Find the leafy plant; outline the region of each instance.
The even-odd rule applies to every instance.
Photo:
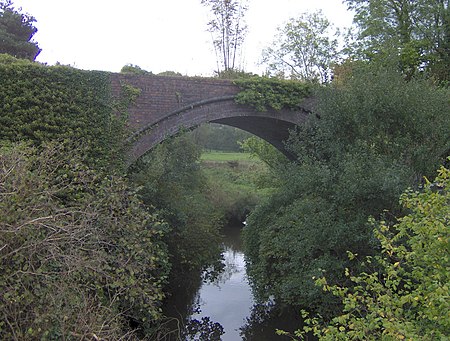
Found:
[[[449,247],[450,237],[450,170],[441,166],[436,179],[432,183],[425,179],[426,183],[420,191],[407,190],[401,197],[401,203],[410,213],[400,218],[396,224],[390,225],[383,221],[376,223],[372,220],[375,226],[374,233],[381,246],[381,254],[365,259],[368,265],[375,265],[378,271],[369,271],[351,275],[347,268],[346,273],[353,285],[349,287],[345,286],[329,285],[325,277],[318,279],[317,284],[340,299],[344,306],[343,313],[335,317],[328,323],[324,323],[318,318],[308,318],[308,313],[302,312],[307,326],[294,334],[302,340],[308,332],[312,332],[322,340],[445,340],[450,334],[450,303],[449,299],[450,269],[450,251]],[[349,257],[353,259],[356,255],[349,252]],[[288,334],[280,330],[278,334]]]
[[[221,216],[219,212],[213,208],[207,196],[207,188],[206,179],[200,170],[199,162],[200,150],[186,135],[168,140],[155,148],[130,170],[130,179],[137,188],[139,194],[146,205],[150,207],[156,207],[160,214],[169,225],[171,230],[167,237],[166,241],[169,246],[173,267],[172,276],[182,276],[186,272],[203,270],[217,260],[220,253],[219,242],[220,238],[219,231]]]
[[[270,47],[263,50],[263,63],[268,65],[268,73],[283,78],[288,78],[321,83],[326,83],[331,81],[331,70],[332,64],[338,62],[339,54],[337,50],[338,41],[336,37],[339,33],[325,17],[321,11],[317,11],[312,13],[305,13],[296,18],[292,18],[282,27],[278,28],[278,33]],[[331,38],[334,34],[335,38]]]
[[[40,64],[16,59],[7,55],[0,55],[0,77],[2,81],[0,85],[0,140],[18,141],[29,140],[36,146],[51,140],[79,140],[86,148],[86,161],[91,167],[113,169],[118,167],[122,163],[123,151],[124,122],[121,118],[121,112],[116,112],[116,103],[119,99],[112,99],[108,72],[86,71],[64,66],[49,67]]]
[[[421,80],[405,81],[400,73],[396,71],[367,67],[354,70],[346,82],[318,89],[316,93],[318,104],[316,115],[310,115],[309,121],[297,128],[297,132],[291,135],[288,147],[297,158],[295,162],[275,170],[279,180],[279,187],[268,200],[259,205],[250,215],[244,235],[249,275],[256,294],[263,301],[272,296],[278,303],[307,307],[328,316],[340,308],[336,298],[321,291],[311,278],[325,275],[330,283],[344,285],[350,280],[343,275],[345,267],[358,271],[357,263],[348,261],[347,253],[348,249],[362,257],[374,254],[379,247],[366,220],[368,216],[393,221],[395,216],[401,216],[402,210],[396,199],[407,187],[415,184],[422,174],[428,176],[447,155],[450,146],[448,92]]]
[[[405,0],[394,1],[376,0],[343,0],[355,14],[354,21],[356,25],[356,44],[350,48],[351,57],[384,63],[389,59],[395,59],[397,66],[409,80],[414,75],[425,71],[447,86],[450,79],[450,61],[449,46],[450,26],[449,5],[448,1],[431,1],[419,0],[415,1]]]
[[[0,150],[0,264],[0,338],[20,340],[35,339],[51,340],[64,339],[131,339],[138,334],[128,326],[134,320],[141,331],[152,328],[160,314],[160,303],[163,297],[162,288],[169,269],[166,247],[161,241],[166,227],[158,218],[147,211],[130,191],[124,179],[95,171],[84,165],[79,146],[62,143],[46,143],[39,151],[27,145],[4,144]]]
[[[250,105],[261,111],[265,111],[269,109],[281,110],[282,109],[290,109],[294,110],[299,108],[305,98],[311,95],[311,85],[304,82],[283,80],[273,78],[257,77],[237,80],[235,82],[241,89],[236,98],[237,103]]]
[[[21,9],[18,10],[14,8],[11,0],[0,0],[0,54],[6,53],[17,58],[23,58],[34,61],[41,51],[41,50],[36,42],[31,40],[37,31],[37,29],[34,24],[36,20],[32,15],[21,13]]]

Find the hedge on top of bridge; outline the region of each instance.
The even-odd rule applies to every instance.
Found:
[[[291,80],[284,80],[280,79],[254,76],[254,77],[237,80],[234,83],[241,88],[241,92],[237,95],[236,99],[237,103],[250,105],[260,111],[266,111],[270,108],[275,110],[288,109],[294,110],[300,107],[304,99],[312,94],[312,84]]]
[[[0,54],[0,140],[19,141],[26,140],[37,146],[41,145],[44,141],[55,140],[75,140],[86,147],[87,162],[92,166],[101,167],[113,164],[117,157],[121,142],[118,138],[122,125],[114,114],[114,105],[111,97],[109,77],[107,72],[92,71],[85,71],[66,66],[48,66],[33,62],[17,59],[8,55]]]

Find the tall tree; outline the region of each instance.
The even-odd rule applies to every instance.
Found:
[[[400,66],[403,72],[410,76],[419,70],[428,70],[439,79],[445,81],[450,81],[450,23],[449,0],[344,0],[348,7],[355,12],[354,20],[359,29],[357,37],[362,42],[357,52],[370,59],[386,55],[391,55],[394,50],[400,61]]]
[[[34,60],[41,51],[37,43],[32,41],[31,40],[38,29],[33,24],[37,21],[32,15],[20,13],[22,9],[17,10],[15,9],[11,0],[0,0],[0,53],[6,53],[18,58]]]
[[[243,19],[247,9],[246,0],[201,0],[201,3],[211,10],[213,17],[208,23],[208,30],[212,35],[214,48],[216,53],[218,73],[236,70],[240,49],[244,41],[247,29],[246,25]]]
[[[321,11],[311,13],[305,13],[298,18],[292,18],[282,27],[278,28],[278,33],[272,45],[263,51],[263,63],[268,64],[268,72],[296,79],[326,82],[330,80],[331,64],[336,61],[338,55],[337,51],[338,41],[331,36],[338,33],[333,27],[331,23],[326,19]]]

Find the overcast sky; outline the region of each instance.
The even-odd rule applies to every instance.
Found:
[[[169,70],[179,72],[185,75],[211,75],[216,68],[216,59],[213,51],[210,33],[206,32],[208,19],[210,15],[208,9],[201,5],[199,0],[130,0],[126,1],[110,0],[13,0],[14,6],[34,16],[38,22],[34,25],[40,30],[34,37],[43,50],[36,60],[50,64],[58,62],[83,69],[119,72],[125,64],[135,64],[146,70],[156,73]],[[263,68],[258,65],[262,49],[271,43],[278,27],[289,19],[307,11],[322,9],[327,18],[339,27],[350,26],[352,17],[340,0],[249,0],[249,9],[245,15],[248,31],[244,44],[242,65],[246,71],[261,73]]]

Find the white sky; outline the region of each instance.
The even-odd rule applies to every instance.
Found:
[[[216,58],[212,47],[211,36],[206,30],[209,14],[208,9],[201,5],[199,0],[130,0],[126,1],[110,0],[13,0],[15,8],[22,7],[22,12],[28,13],[36,17],[38,32],[34,37],[43,50],[36,60],[52,65],[58,62],[83,69],[119,72],[123,65],[130,63],[155,73],[169,70],[192,76],[210,76],[216,68]],[[277,28],[290,18],[307,11],[322,9],[326,17],[337,26],[351,26],[352,16],[340,0],[249,0],[249,8],[245,15],[248,31],[243,47],[243,66],[245,71],[261,73],[264,67],[258,66],[262,49],[272,42]]]

